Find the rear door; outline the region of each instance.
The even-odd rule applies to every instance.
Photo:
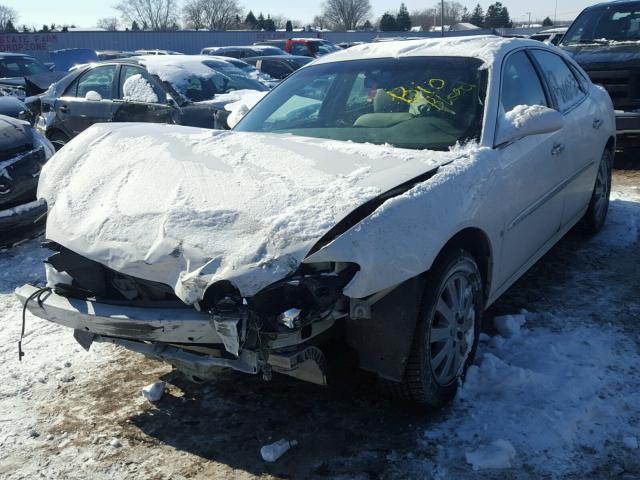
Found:
[[[167,102],[167,96],[161,84],[142,67],[131,65],[122,65],[119,77],[117,98],[114,102],[114,109],[113,122],[120,122],[173,123],[177,109]]]
[[[112,121],[114,105],[113,101],[117,69],[117,65],[102,65],[88,70],[81,75],[71,84],[60,98],[55,101],[54,107],[59,123],[71,138],[95,123],[108,122]]]
[[[564,117],[567,134],[561,143],[567,148],[562,160],[567,163],[566,194],[563,217],[563,225],[573,221],[586,208],[591,196],[597,169],[603,151],[591,147],[599,142],[594,140],[598,134],[599,126],[603,124],[603,119],[598,115],[599,109],[588,94],[588,83],[578,77],[579,73],[573,70],[561,56],[547,50],[535,49],[532,54],[548,84],[559,110]]]
[[[564,202],[564,190],[561,186],[567,174],[567,164],[564,153],[560,153],[564,128],[557,132],[526,137],[497,148],[500,152],[500,165],[504,196],[504,229],[501,267],[497,275],[501,284],[507,281],[531,261],[560,229]],[[554,103],[542,79],[525,51],[521,50],[510,55],[503,64],[501,85],[500,118],[514,107],[520,105],[540,105],[554,108]]]

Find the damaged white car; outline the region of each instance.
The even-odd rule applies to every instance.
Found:
[[[295,73],[260,101],[230,133],[170,125],[100,124],[88,129],[55,155],[43,170],[38,195],[48,203],[47,240],[55,252],[46,262],[48,287],[22,286],[16,293],[32,314],[75,329],[75,338],[87,349],[93,341],[110,342],[170,363],[195,381],[212,378],[221,366],[270,378],[274,371],[321,384],[326,382],[326,352],[342,344],[356,350],[360,367],[390,382],[403,397],[435,407],[450,401],[476,350],[483,311],[579,220],[593,233],[602,228],[607,213],[615,138],[614,113],[607,92],[593,85],[578,65],[560,51],[534,41],[493,37],[469,37],[380,43],[357,46],[319,59]]]

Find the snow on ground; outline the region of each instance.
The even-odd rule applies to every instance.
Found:
[[[21,309],[11,292],[25,282],[44,283],[42,260],[47,254],[34,240],[0,253],[0,360],[4,368],[0,383],[0,478],[14,479],[211,478],[454,478],[458,479],[617,478],[628,480],[640,478],[640,324],[639,240],[640,207],[639,174],[634,181],[615,184],[606,231],[588,240],[578,233],[570,234],[488,312],[477,359],[453,405],[437,413],[416,413],[385,400],[365,382],[364,393],[350,386],[327,390],[280,376],[268,384],[246,375],[226,373],[206,386],[193,386],[167,377],[168,367],[107,346],[94,345],[88,354],[73,341],[70,331],[28,315],[23,362],[17,362]],[[273,465],[261,461],[259,448],[282,437],[298,439],[299,445]],[[142,388],[158,380],[168,381],[163,398],[153,405],[142,397]]]

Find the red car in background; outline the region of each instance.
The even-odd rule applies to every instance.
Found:
[[[268,40],[254,43],[254,45],[275,46],[280,48],[290,54],[311,57],[318,57],[337,51],[341,50],[341,49],[327,40],[315,38],[293,38],[289,39],[284,38],[280,39]]]

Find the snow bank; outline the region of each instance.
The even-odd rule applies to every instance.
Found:
[[[157,103],[159,100],[150,83],[140,74],[135,74],[126,79],[123,85],[123,92],[124,100],[151,103]]]
[[[505,337],[510,337],[515,336],[520,334],[520,330],[522,326],[526,323],[525,314],[519,314],[517,315],[512,315],[498,316],[494,318],[494,324],[496,328],[501,335]]]
[[[201,298],[207,286],[219,280],[231,280],[246,297],[293,272],[316,241],[342,218],[358,206],[400,183],[459,157],[459,153],[403,150],[386,146],[366,145],[318,139],[301,139],[284,135],[213,131],[179,126],[140,124],[98,124],[85,131],[56,154],[43,170],[37,194],[48,202],[47,237],[78,253],[124,273],[170,285],[185,302],[192,304]]]
[[[608,443],[623,447],[624,437],[637,436],[640,432],[637,415],[640,410],[640,386],[635,369],[640,363],[640,355],[635,344],[623,331],[602,322],[595,325],[584,318],[559,318],[546,314],[535,314],[526,312],[527,325],[548,325],[522,330],[520,335],[509,338],[493,337],[490,342],[481,344],[476,364],[471,366],[464,384],[447,419],[439,423],[425,435],[425,441],[447,442],[440,461],[452,461],[464,451],[466,460],[476,468],[496,468],[507,465],[507,459],[516,467],[522,463],[533,464],[538,472],[561,474],[572,470],[585,449],[597,455],[605,450]],[[456,432],[456,438],[452,440],[451,431]]]

